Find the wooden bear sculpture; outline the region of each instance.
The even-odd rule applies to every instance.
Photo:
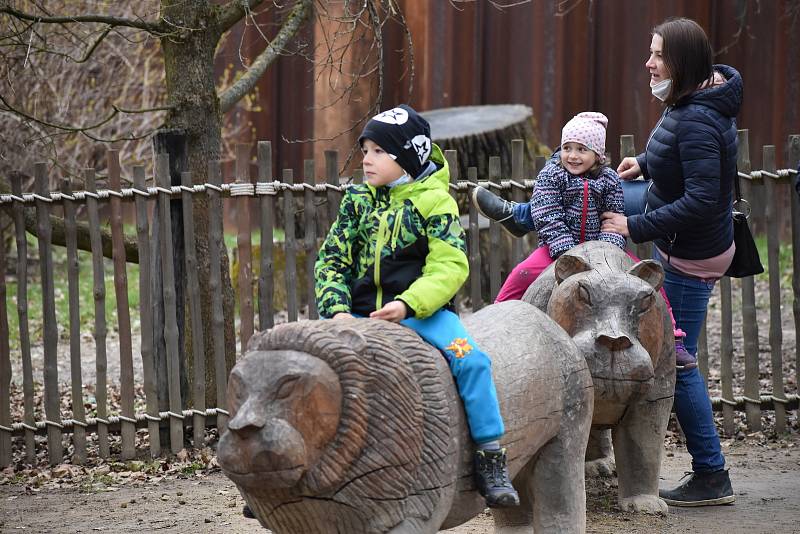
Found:
[[[486,504],[474,488],[472,476],[473,449],[461,403],[445,358],[408,328],[384,321],[358,319],[310,321],[284,324],[254,336],[243,359],[232,369],[228,387],[230,420],[218,446],[218,460],[227,476],[235,483],[261,524],[277,534],[347,533],[352,534],[425,534],[462,524],[484,510]],[[518,301],[489,306],[464,321],[468,331],[493,360],[493,371],[505,424],[510,473],[523,502],[519,508],[495,511],[496,532],[581,532],[585,531],[584,455],[591,423],[593,388],[586,362],[569,336],[545,314],[529,304]]]
[[[522,298],[543,310],[566,330],[586,357],[595,385],[592,443],[600,445],[594,451],[589,447],[588,460],[611,461],[607,435],[611,428],[619,486],[619,504],[624,511],[667,513],[666,503],[658,497],[658,481],[664,437],[673,400],[675,380],[675,355],[672,324],[664,301],[658,292],[665,276],[659,262],[647,260],[636,263],[617,247],[598,241],[589,241],[570,249],[533,282]]]

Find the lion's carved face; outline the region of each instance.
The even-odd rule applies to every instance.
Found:
[[[289,488],[295,486],[306,472],[319,458],[325,448],[335,437],[341,414],[342,394],[337,374],[323,361],[302,351],[281,350],[252,352],[235,366],[231,373],[228,385],[228,406],[230,413],[227,432],[222,436],[218,449],[218,459],[223,470],[235,483],[252,488]]]

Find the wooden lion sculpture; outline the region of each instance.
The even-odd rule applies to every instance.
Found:
[[[658,480],[665,434],[673,401],[675,382],[675,355],[672,324],[664,301],[659,292],[665,275],[658,261],[646,260],[636,263],[616,246],[598,241],[588,241],[567,251],[532,283],[522,298],[543,310],[567,331],[585,356],[594,381],[595,397],[592,431],[587,458],[603,466],[600,471],[613,469],[608,433],[611,428],[619,486],[619,504],[623,510],[651,513],[667,513],[667,504],[658,497]]]
[[[260,523],[277,534],[347,533],[352,534],[429,534],[466,522],[484,510],[485,502],[472,485],[472,449],[462,405],[447,364],[442,355],[407,328],[386,321],[355,319],[310,321],[284,324],[252,337],[245,357],[231,371],[228,389],[230,420],[218,446],[218,460],[225,473],[237,486]],[[490,306],[464,320],[468,331],[493,360],[493,371],[505,424],[510,474],[522,499],[521,507],[494,511],[497,532],[554,532],[585,532],[584,456],[591,422],[593,387],[585,360],[569,336],[546,315],[527,303],[516,301]]]

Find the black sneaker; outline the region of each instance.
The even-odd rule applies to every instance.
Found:
[[[504,229],[516,237],[521,237],[528,233],[528,230],[519,225],[514,219],[513,214],[513,208],[517,203],[503,199],[480,186],[477,186],[472,189],[471,198],[473,203],[480,212],[483,215],[491,220],[501,223]]]
[[[511,507],[519,505],[519,496],[510,481],[507,465],[505,448],[496,451],[486,450],[477,450],[474,457],[474,473],[475,481],[478,491],[486,500],[487,507]]]
[[[680,507],[693,507],[728,504],[734,502],[735,497],[730,480],[728,470],[724,469],[719,471],[704,473],[695,472],[687,473],[688,477],[673,490],[659,490],[659,496],[669,505]]]
[[[256,518],[251,509],[247,504],[245,504],[242,509],[242,514],[245,518],[250,519],[256,519]]]
[[[687,351],[684,345],[682,338],[676,338],[675,342],[676,358],[676,369],[681,370],[689,370],[697,367],[697,358]]]

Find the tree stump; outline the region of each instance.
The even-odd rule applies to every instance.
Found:
[[[536,133],[536,125],[532,109],[524,105],[482,105],[444,108],[427,111],[421,114],[430,123],[432,140],[444,150],[453,149],[458,151],[459,180],[466,179],[468,167],[477,167],[479,177],[484,180],[488,175],[488,161],[490,156],[499,156],[501,160],[502,177],[511,177],[511,140],[516,139],[523,139],[525,143],[524,157],[526,170],[531,171],[534,167],[534,160],[537,155],[549,156],[551,152],[549,148],[540,142]]]

